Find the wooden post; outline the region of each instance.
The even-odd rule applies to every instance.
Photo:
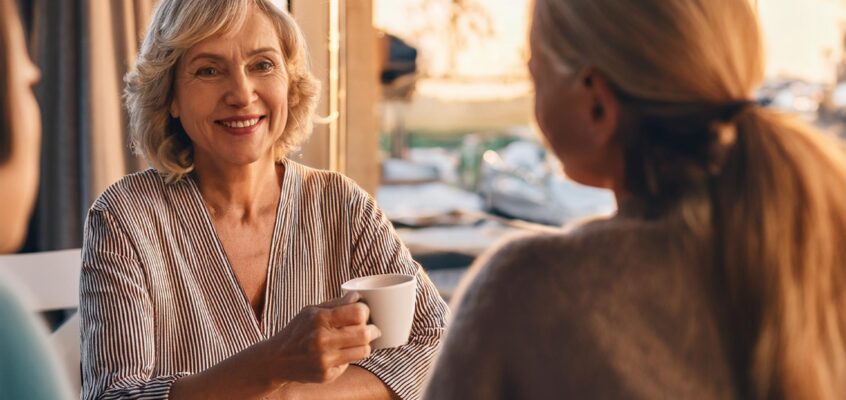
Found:
[[[380,95],[379,64],[377,48],[377,34],[373,24],[373,0],[346,0],[346,34],[342,46],[346,69],[345,110],[342,121],[345,126],[346,173],[367,191],[374,193],[379,184],[380,176],[378,105]]]
[[[374,193],[379,183],[378,135],[377,103],[379,98],[379,87],[376,32],[372,22],[372,0],[291,0],[291,7],[295,18],[303,30],[310,49],[312,70],[323,84],[320,102],[317,109],[318,116],[330,120],[325,124],[316,124],[311,140],[303,147],[302,157],[294,159],[316,168],[329,169],[344,173],[355,180],[367,191]]]
[[[291,4],[294,18],[303,30],[310,53],[310,66],[314,74],[322,83],[320,101],[316,110],[317,115],[323,117],[330,115],[331,111],[329,107],[329,54],[328,50],[329,30],[329,0],[291,0]],[[316,168],[329,169],[329,130],[327,124],[315,124],[311,138],[303,147],[301,157],[291,155],[294,160]]]

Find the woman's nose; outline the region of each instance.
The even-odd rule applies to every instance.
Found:
[[[252,103],[256,96],[254,84],[245,72],[238,72],[230,75],[229,87],[224,99],[227,105],[240,108],[245,107]]]
[[[27,73],[26,78],[32,87],[33,86],[39,83],[41,79],[42,74],[40,69],[35,64],[30,61],[27,67]]]

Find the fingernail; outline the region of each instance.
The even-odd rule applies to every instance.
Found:
[[[377,339],[381,337],[382,336],[382,332],[381,331],[378,327],[374,326],[371,328],[373,340],[374,339]]]

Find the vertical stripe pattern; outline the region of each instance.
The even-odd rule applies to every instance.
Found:
[[[378,350],[356,364],[372,372],[404,399],[419,399],[424,380],[446,324],[447,308],[429,279],[404,246],[374,199],[343,175],[309,168],[285,159],[283,186],[272,241],[263,322],[260,326],[233,273],[195,183],[190,177],[168,186],[156,171],[150,170],[128,176],[111,186],[93,205],[86,221],[81,282],[83,399],[166,399],[174,380],[204,370],[283,329],[305,306],[321,303],[341,295],[340,284],[352,278],[383,273],[417,274],[418,281],[415,317],[409,344],[398,348]]]

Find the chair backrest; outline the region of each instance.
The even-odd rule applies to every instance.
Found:
[[[81,265],[81,253],[80,249],[0,256],[0,274],[11,278],[29,298],[23,303],[30,307],[32,312],[39,312],[68,309],[77,309],[79,305],[79,285]],[[80,335],[79,314],[75,313],[51,335],[53,346],[74,390],[78,394],[81,386],[80,363]]]
[[[80,313],[75,313],[51,335],[51,341],[58,357],[61,369],[66,372],[72,390],[74,390],[77,398],[81,390],[81,353],[80,355],[81,340]]]
[[[66,250],[36,253],[5,255],[0,256],[0,273],[10,276],[31,296],[29,304],[35,312],[77,308],[79,304],[79,281],[81,266],[81,249]]]

